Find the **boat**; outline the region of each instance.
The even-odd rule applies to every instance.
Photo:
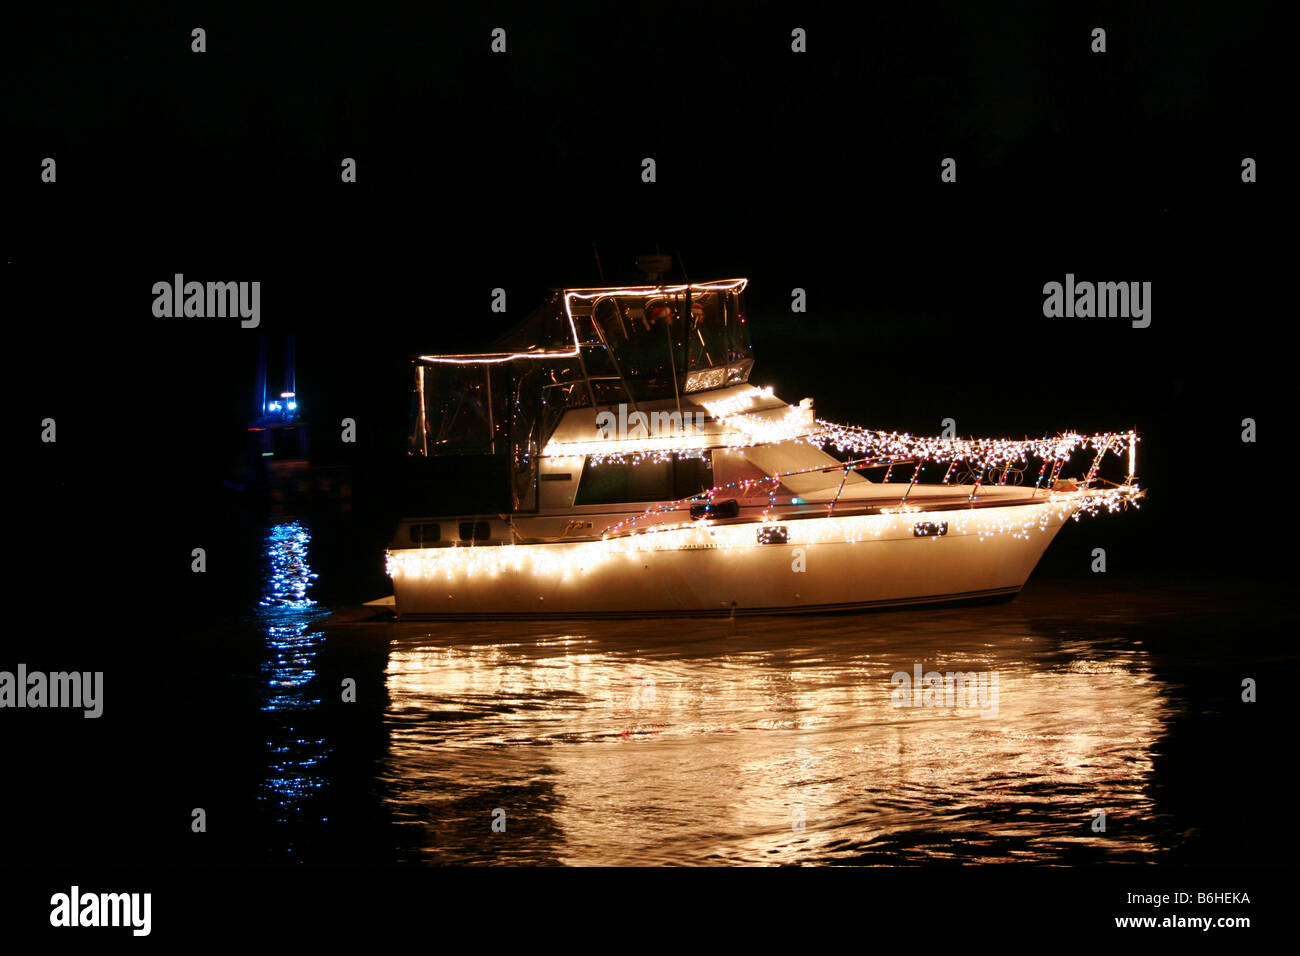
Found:
[[[816,416],[811,398],[789,403],[750,381],[754,361],[742,279],[666,284],[557,288],[526,319],[482,353],[415,355],[409,459],[425,477],[425,497],[398,524],[386,556],[398,618],[508,618],[800,613],[1008,599],[1021,590],[1052,539],[1069,519],[1136,506],[1145,493],[1136,482],[1137,430],[1019,440],[925,437],[828,422]],[[458,509],[445,489],[499,487],[500,500],[490,508]],[[471,486],[432,481],[430,468],[479,465]]]
[[[300,513],[322,507],[345,512],[351,512],[352,481],[351,470],[344,465],[324,464],[312,457],[309,425],[303,415],[300,397],[296,390],[296,358],[294,336],[286,335],[283,346],[284,366],[281,391],[272,390],[268,367],[268,344],[266,335],[260,337],[254,396],[255,417],[247,423],[241,454],[221,486],[244,503],[251,498],[266,499],[274,510],[289,507]]]

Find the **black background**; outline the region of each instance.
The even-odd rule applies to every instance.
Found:
[[[1265,483],[1291,477],[1282,437],[1293,366],[1290,250],[1288,40],[1271,7],[1098,5],[920,9],[574,5],[238,9],[225,5],[23,11],[6,29],[3,166],[8,473],[12,603],[30,616],[4,659],[127,665],[141,688],[175,695],[179,723],[202,720],[204,650],[185,645],[190,610],[230,579],[189,574],[189,550],[225,522],[217,491],[250,417],[258,335],[235,322],[153,318],[151,285],[182,272],[188,279],[262,282],[262,331],[298,337],[298,391],[315,430],[313,454],[357,469],[358,539],[370,554],[343,597],[364,601],[384,585],[379,555],[396,513],[389,491],[404,448],[411,353],[479,348],[535,305],[548,287],[598,283],[595,248],[610,281],[634,280],[633,257],[657,249],[678,255],[693,280],[747,275],[757,363],[753,381],[792,401],[811,394],[824,418],[930,434],[949,416],[963,435],[1037,435],[1064,430],[1141,429],[1140,474],[1152,495],[1140,514],[1098,522],[1093,536],[1049,553],[1047,569],[1084,576],[1089,548],[1107,546],[1112,574],[1133,581],[1199,580],[1210,590],[1284,579],[1290,560],[1276,543],[1284,518]],[[120,757],[101,757],[100,800],[130,824],[104,838],[62,825],[79,772],[32,743],[23,752],[46,775],[18,805],[27,822],[19,842],[118,863],[130,836],[157,826],[124,736]],[[1043,284],[1070,273],[1091,281],[1151,281],[1152,324],[1043,318]],[[1269,759],[1277,729],[1248,743],[1217,741],[1246,767]],[[358,421],[356,446],[333,442],[341,417]],[[39,443],[39,421],[57,419],[58,445]],[[1259,420],[1259,444],[1241,443],[1244,417]],[[507,29],[508,53],[490,53],[490,30]],[[508,314],[490,312],[492,288],[507,289]],[[789,51],[794,26],[808,30],[808,53]],[[807,290],[808,313],[790,313],[792,288]],[[40,182],[43,157],[57,159],[58,183]],[[357,159],[358,182],[340,182],[342,158]],[[1259,183],[1241,182],[1242,158],[1257,160]],[[194,26],[207,29],[207,53],[189,51]],[[1094,26],[1107,29],[1107,53],[1089,51]],[[940,182],[942,158],[957,159],[957,183]],[[658,182],[640,181],[644,156],[656,158]],[[1273,862],[1257,845],[1248,862]]]
[[[653,12],[366,9],[363,13],[176,10],[155,16],[99,11],[51,15],[8,38],[18,46],[4,154],[11,312],[8,346],[22,373],[10,426],[38,496],[53,474],[156,515],[161,493],[179,507],[199,501],[227,466],[250,416],[257,333],[230,322],[153,318],[152,283],[173,277],[262,282],[262,332],[298,334],[298,392],[317,433],[313,454],[372,467],[403,453],[412,353],[478,348],[537,304],[547,287],[599,281],[593,248],[611,281],[634,280],[633,257],[656,248],[679,255],[692,279],[749,276],[759,382],[792,400],[811,394],[829,419],[931,434],[950,416],[962,435],[1025,435],[1139,426],[1151,508],[1169,521],[1168,554],[1186,554],[1181,505],[1201,500],[1211,465],[1248,477],[1272,466],[1240,441],[1241,421],[1279,406],[1290,367],[1280,146],[1292,113],[1280,97],[1285,49],[1269,18],[1248,11],[1140,12],[1120,6],[1086,12],[875,12],[856,18],[755,7],[742,14],[658,6]],[[1043,318],[1043,285],[1070,272],[1080,279],[1153,282],[1152,324]],[[30,422],[50,415],[61,423],[58,449],[32,445]],[[357,446],[334,441],[342,417],[359,422]],[[809,53],[790,53],[791,24],[809,30]],[[488,52],[492,25],[507,27],[508,53]],[[190,53],[191,25],[208,30],[208,53]],[[1092,25],[1108,29],[1108,52],[1090,53]],[[357,159],[358,183],[340,182],[341,158]],[[58,183],[39,181],[44,156],[57,158]],[[1241,160],[1257,160],[1260,183],[1241,183]],[[790,313],[792,288],[807,290],[808,313]],[[489,311],[494,287],[508,292],[508,314]],[[957,159],[957,183],[941,183],[939,162]],[[641,182],[642,157],[656,158],[658,182]]]

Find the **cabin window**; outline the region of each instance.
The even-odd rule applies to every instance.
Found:
[[[675,455],[664,461],[646,461],[636,464],[613,462],[593,464],[589,458],[584,464],[574,505],[599,505],[674,501],[697,495],[712,486],[712,467],[708,457],[682,456]]]
[[[440,525],[436,523],[418,523],[410,526],[410,537],[413,544],[417,546],[425,546],[441,541]]]

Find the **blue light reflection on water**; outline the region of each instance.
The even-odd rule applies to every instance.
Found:
[[[267,534],[265,553],[270,566],[264,595],[259,603],[264,608],[300,610],[315,606],[316,602],[307,597],[307,591],[318,575],[312,573],[308,561],[308,548],[311,538],[309,530],[298,521],[274,525]]]
[[[330,751],[325,738],[309,729],[314,723],[322,700],[313,691],[316,659],[326,636],[317,626],[329,613],[307,595],[317,575],[311,571],[309,561],[310,529],[296,520],[273,525],[267,532],[263,554],[268,562],[263,592],[257,608],[257,623],[264,634],[266,653],[260,668],[260,710],[273,716],[267,747],[270,754],[261,799],[274,802],[277,823],[317,819],[312,813],[312,799],[325,786],[326,778],[319,767]]]

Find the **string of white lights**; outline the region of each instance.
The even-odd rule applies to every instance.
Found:
[[[710,448],[746,448],[796,441],[862,457],[888,458],[896,461],[959,462],[975,473],[1024,465],[1030,457],[1054,461],[1065,460],[1077,451],[1131,448],[1140,440],[1135,431],[1098,433],[1090,435],[1073,432],[1033,439],[987,438],[950,438],[874,430],[815,418],[809,404],[789,405],[783,413],[749,411],[758,400],[773,397],[770,388],[703,405],[719,427],[712,434],[694,428],[674,434],[654,436],[635,433],[629,438],[557,443],[547,443],[544,456],[586,456],[591,464],[664,462],[676,455],[698,455]]]
[[[449,581],[482,575],[494,576],[511,572],[570,580],[615,559],[632,560],[648,552],[698,550],[742,552],[765,547],[757,531],[778,524],[774,520],[718,524],[708,519],[656,526],[626,534],[581,542],[488,546],[456,546],[388,551],[387,570],[392,578],[443,578]],[[1138,504],[1142,493],[1133,485],[1052,493],[1037,504],[1014,507],[921,512],[914,507],[904,506],[875,514],[808,518],[780,522],[786,531],[786,546],[801,547],[914,537],[914,525],[920,513],[929,521],[948,523],[947,539],[957,535],[973,535],[983,540],[1002,533],[1025,539],[1034,533],[1046,531],[1055,520],[1077,519],[1103,511],[1114,513]]]

